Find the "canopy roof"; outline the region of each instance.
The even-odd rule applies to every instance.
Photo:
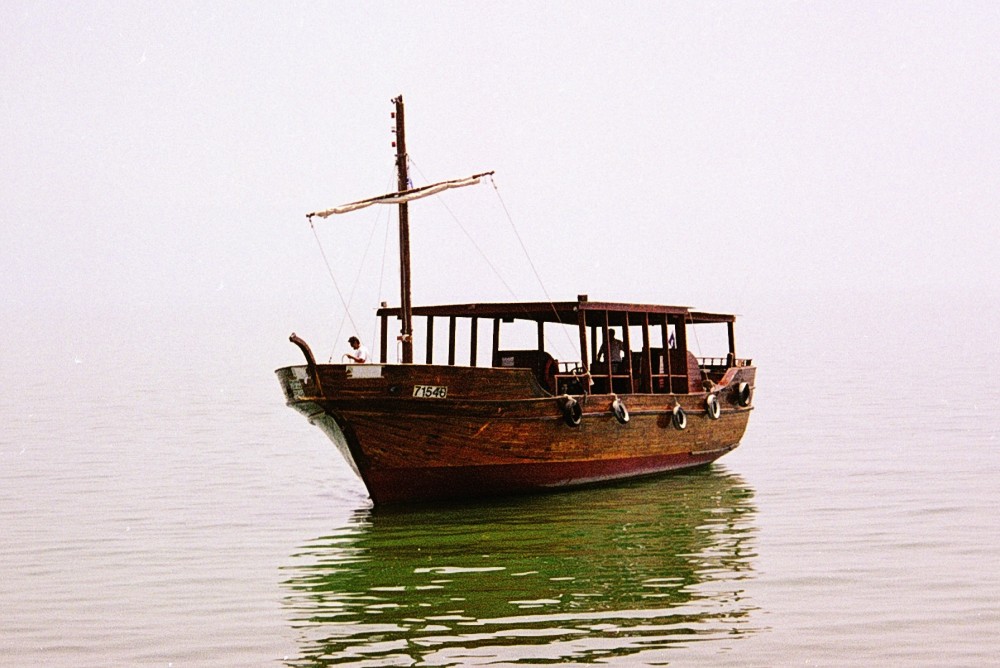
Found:
[[[565,302],[472,303],[430,306],[414,306],[411,313],[415,316],[481,318],[498,318],[506,320],[518,319],[567,324],[578,324],[578,312],[583,312],[587,325],[603,325],[606,312],[610,326],[622,326],[628,317],[632,324],[639,324],[636,317],[644,314],[653,315],[682,315],[686,321],[691,323],[734,322],[736,316],[692,311],[686,306],[658,305],[589,301],[584,295],[576,301]],[[400,317],[400,307],[383,307],[378,310],[378,316]]]

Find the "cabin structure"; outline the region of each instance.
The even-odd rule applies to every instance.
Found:
[[[590,301],[585,294],[570,302],[478,303],[412,307],[412,317],[423,319],[424,365],[481,366],[482,327],[492,330],[492,349],[488,358],[492,367],[531,369],[540,386],[550,394],[688,394],[704,392],[707,384],[720,382],[729,368],[751,366],[752,360],[736,358],[733,315],[691,311],[688,307]],[[698,358],[688,350],[688,327],[707,324],[726,325],[727,349],[716,356]],[[573,331],[577,357],[566,360],[556,359],[546,342],[559,327]],[[401,319],[400,308],[383,307],[376,312],[381,321],[380,362],[389,364],[391,319]],[[526,348],[522,335],[514,348],[507,342],[506,329],[513,324],[531,324],[536,332],[534,344]],[[625,353],[617,360],[610,354],[602,354],[614,333]],[[447,359],[435,359],[436,335],[447,337]],[[469,333],[464,342],[459,335],[459,329]]]

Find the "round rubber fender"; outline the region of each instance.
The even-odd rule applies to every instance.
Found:
[[[583,415],[582,408],[579,403],[579,402],[569,397],[563,406],[563,411],[564,419],[567,425],[575,427],[581,424]]]
[[[716,394],[709,394],[705,399],[706,412],[709,417],[713,419],[719,419],[721,415],[721,407]]]
[[[738,384],[737,395],[737,401],[740,406],[747,407],[751,404],[753,391],[748,382],[742,382]]]
[[[543,377],[549,391],[555,393],[557,389],[555,377],[556,365],[555,361],[549,358],[546,362],[543,373]]]
[[[628,411],[624,404],[617,398],[612,403],[611,408],[615,418],[622,425],[629,423],[630,418]]]
[[[686,413],[678,403],[672,410],[671,421],[674,427],[679,430],[684,430],[687,426],[687,417]]]

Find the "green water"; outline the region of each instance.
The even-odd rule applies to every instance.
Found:
[[[390,512],[361,509],[342,527],[303,546],[288,569],[286,605],[301,636],[302,656],[289,665],[317,665],[329,662],[368,661],[375,665],[431,665],[499,660],[597,662],[612,657],[642,659],[676,645],[709,638],[733,643],[755,629],[750,617],[752,606],[742,596],[746,580],[754,578],[754,495],[739,477],[717,468],[612,488],[520,499],[498,504]]]

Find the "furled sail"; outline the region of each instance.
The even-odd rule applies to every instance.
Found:
[[[450,180],[397,192],[390,193],[328,209],[307,214],[307,219],[316,216],[326,218],[332,215],[346,213],[364,208],[374,204],[398,204],[436,194],[448,189],[478,184],[482,177],[491,175],[495,172],[491,171],[474,175],[466,178]]]

